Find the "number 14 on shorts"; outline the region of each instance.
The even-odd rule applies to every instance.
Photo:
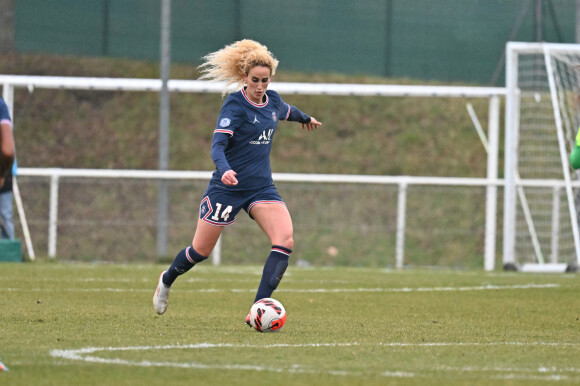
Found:
[[[221,203],[217,202],[213,205],[212,204],[210,198],[206,196],[202,201],[200,205],[200,219],[211,224],[216,225],[227,225],[233,223],[234,221],[235,214],[232,215],[233,209],[233,205],[225,205]],[[230,217],[232,218],[230,221]]]
[[[224,206],[220,203],[216,203],[215,205],[216,207],[213,216],[211,216],[211,219],[215,221],[222,221],[227,222],[230,215],[233,209],[232,205],[228,205],[222,212],[222,207]]]

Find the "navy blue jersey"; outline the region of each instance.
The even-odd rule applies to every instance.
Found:
[[[276,91],[266,90],[264,103],[259,104],[252,102],[247,96],[244,89],[228,96],[223,104],[214,133],[211,154],[216,167],[210,183],[231,190],[239,190],[256,189],[273,184],[270,162],[270,154],[273,140],[279,120],[288,120],[309,121],[310,118],[294,107],[285,103]],[[221,182],[222,174],[231,169],[237,173],[238,185],[234,186],[227,186]]]

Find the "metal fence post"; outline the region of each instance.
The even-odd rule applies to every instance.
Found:
[[[49,219],[48,247],[48,256],[53,259],[56,255],[57,237],[58,215],[58,207],[59,185],[59,177],[58,172],[54,171],[50,179],[50,196]]]
[[[407,181],[403,181],[398,184],[397,218],[396,237],[396,268],[400,269],[403,268],[404,260],[405,229],[406,225],[406,204],[408,183]]]

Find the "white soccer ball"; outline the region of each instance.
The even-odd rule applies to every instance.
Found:
[[[250,312],[250,325],[260,332],[271,332],[280,330],[284,326],[286,319],[286,311],[282,304],[277,300],[270,298],[264,298],[259,300],[252,305]]]

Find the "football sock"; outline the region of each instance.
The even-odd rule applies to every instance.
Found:
[[[271,297],[272,293],[277,287],[284,274],[287,267],[290,254],[293,251],[284,247],[273,245],[269,256],[264,266],[261,281],[256,296],[255,301],[265,298]]]
[[[194,265],[207,259],[209,257],[202,256],[194,250],[193,246],[188,246],[180,251],[175,258],[173,262],[170,267],[163,276],[162,280],[165,285],[169,287],[173,284],[177,277],[185,273],[191,269]]]

